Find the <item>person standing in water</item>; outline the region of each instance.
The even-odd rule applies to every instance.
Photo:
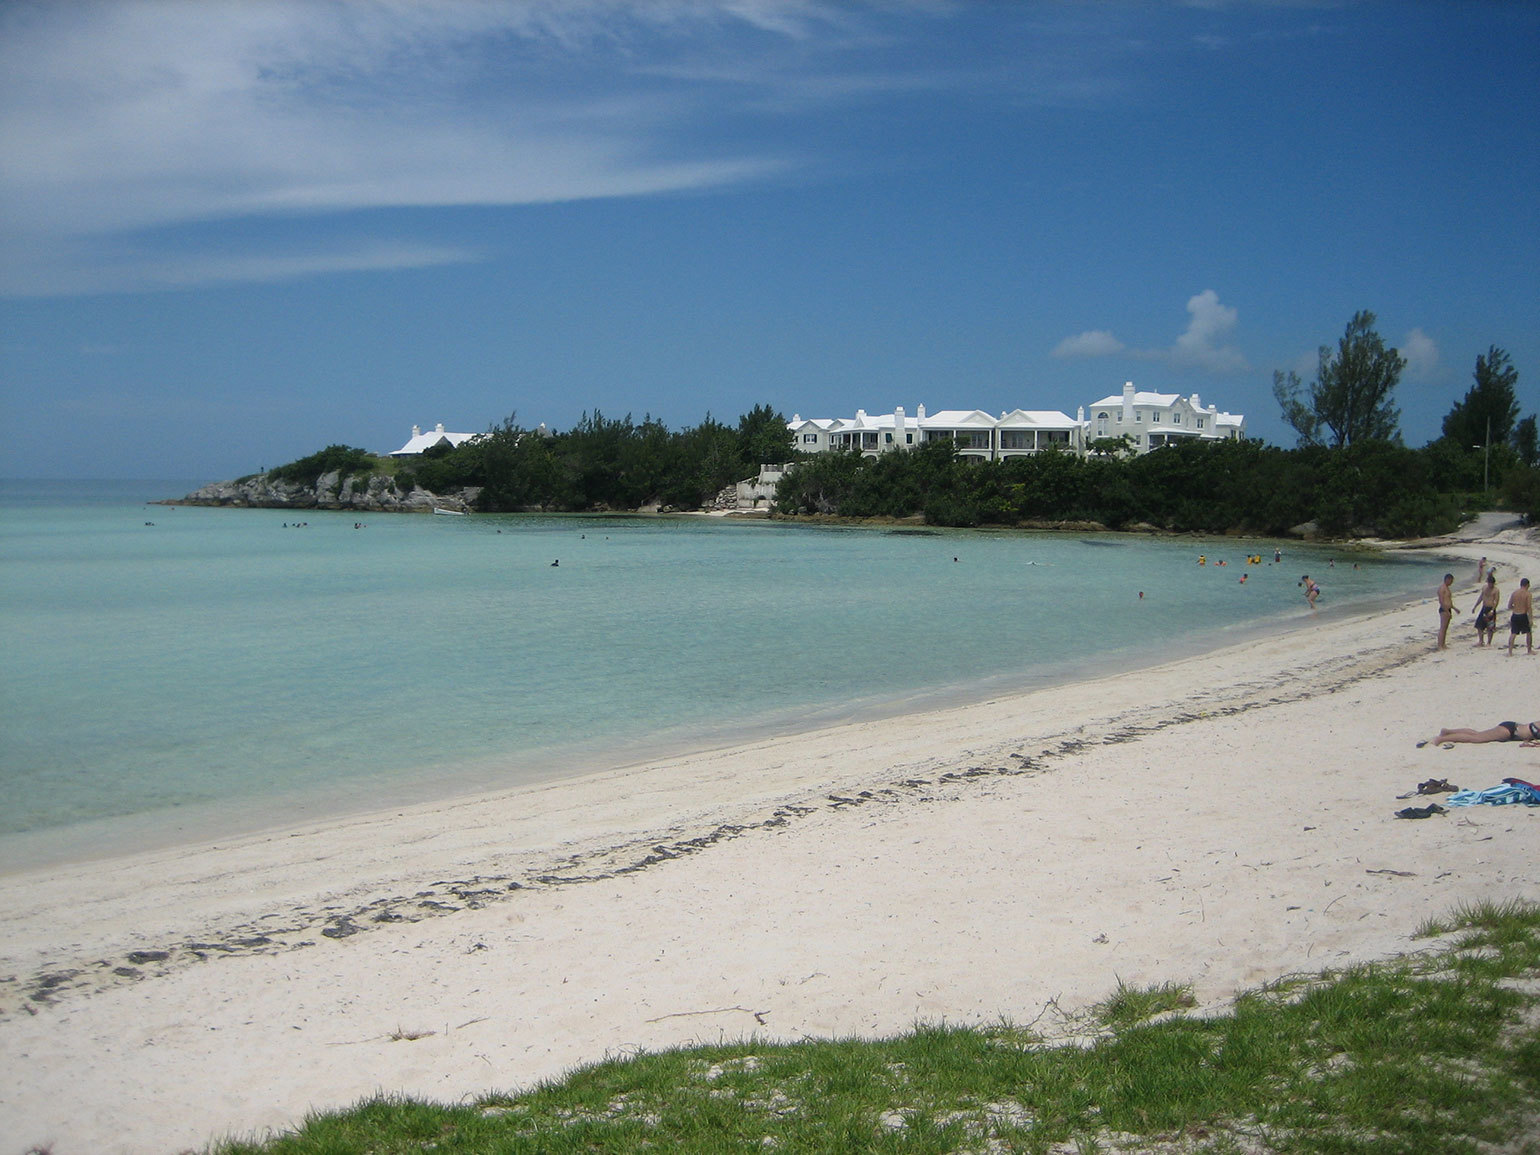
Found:
[[[1452,594],[1453,573],[1446,573],[1437,593],[1439,609],[1439,630],[1437,650],[1447,649],[1447,632],[1455,610]]]

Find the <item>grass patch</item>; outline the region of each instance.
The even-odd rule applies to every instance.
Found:
[[[1420,932],[1451,940],[1426,954],[1319,975],[1297,976],[1245,994],[1222,1016],[1185,1015],[1193,996],[1187,987],[1119,988],[1088,1014],[1062,1023],[1080,1037],[1070,1045],[1007,1021],[977,1030],[926,1025],[895,1039],[694,1047],[598,1063],[524,1094],[490,1096],[452,1107],[385,1097],[307,1120],[297,1132],[261,1142],[224,1142],[209,1149],[213,1155],[353,1155],[611,1152],[1019,1152],[1049,1155],[1126,1152],[1405,1155],[1493,1152],[1540,1155],[1540,905],[1510,902],[1464,906]]]

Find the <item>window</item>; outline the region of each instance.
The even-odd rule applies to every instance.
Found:
[[[1196,428],[1201,429],[1204,427],[1204,419],[1200,417],[1196,419]]]
[[[1181,418],[1182,416],[1180,412],[1174,412],[1172,415],[1172,424],[1179,425],[1182,423]]]
[[[893,444],[893,434],[889,433],[884,434],[885,444]]]
[[[911,433],[906,433],[905,438],[905,443],[911,445],[913,444],[913,439],[914,435]]]
[[[1136,423],[1142,422],[1142,411],[1135,410],[1134,417]]]
[[[1152,423],[1159,423],[1161,419],[1161,414],[1158,412],[1152,412]]]
[[[804,444],[816,444],[818,440],[818,434],[814,433],[804,433],[802,436],[802,440]]]

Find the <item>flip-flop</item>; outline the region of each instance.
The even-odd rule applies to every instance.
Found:
[[[1404,819],[1423,819],[1446,813],[1445,807],[1434,803],[1422,808],[1412,807],[1405,808],[1396,812],[1394,817]]]

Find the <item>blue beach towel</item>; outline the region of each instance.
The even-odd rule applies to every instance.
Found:
[[[1540,805],[1540,788],[1521,780],[1509,778],[1504,780],[1503,784],[1481,790],[1461,790],[1451,795],[1445,802],[1450,806],[1466,806],[1482,804],[1501,805],[1515,804]]]

